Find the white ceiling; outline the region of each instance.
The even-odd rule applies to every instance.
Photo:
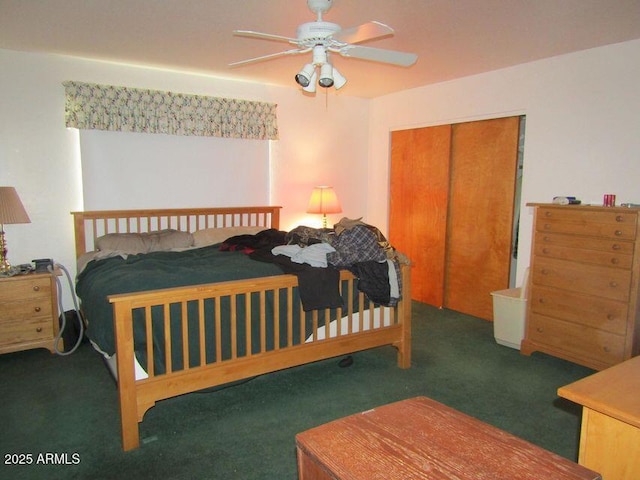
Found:
[[[0,0],[0,49],[53,53],[122,63],[143,65],[278,85],[295,86],[294,75],[311,58],[311,54],[289,56],[231,69],[229,63],[293,48],[285,43],[232,36],[233,29],[243,29],[294,37],[298,24],[315,20],[315,15],[307,8],[306,0]],[[349,81],[339,94],[369,98],[397,91],[599,46],[640,38],[640,0],[336,0],[333,8],[324,16],[324,20],[340,24],[344,29],[375,19],[396,29],[393,37],[365,43],[367,46],[418,53],[420,59],[409,69],[333,55],[332,62]]]

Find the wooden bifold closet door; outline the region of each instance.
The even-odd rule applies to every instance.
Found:
[[[503,118],[399,131],[392,132],[389,239],[398,250],[406,252],[413,262],[412,277],[413,299],[436,306],[448,308],[489,320],[493,319],[491,291],[508,288],[509,282],[520,117]]]

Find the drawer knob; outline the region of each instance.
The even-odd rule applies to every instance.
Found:
[[[620,250],[621,248],[622,247],[618,244],[613,244],[612,247],[613,250]]]
[[[544,238],[543,236],[543,241],[546,242],[550,242],[550,237],[546,236]]]
[[[538,301],[540,304],[544,304],[545,302],[545,301],[544,297],[540,297],[538,300]]]
[[[41,311],[41,307],[40,306],[36,306],[34,309],[36,313],[37,312],[39,313]]]
[[[546,230],[550,230],[551,229],[551,225],[549,224],[544,224],[543,228]]]
[[[544,332],[544,328],[540,327],[537,327],[536,330],[538,333],[542,333]]]
[[[553,214],[549,211],[546,211],[545,214],[545,216],[549,217]]]
[[[615,319],[615,315],[613,314],[607,314],[607,317],[606,315],[607,320],[611,320],[610,321]]]
[[[42,332],[42,327],[37,327],[36,330],[38,333]]]
[[[617,215],[616,218],[616,222],[623,222],[624,219],[622,215]]]
[[[616,230],[615,233],[616,236],[620,236],[624,233],[622,231],[618,230]]]
[[[33,291],[34,291],[38,292],[40,289],[41,288],[37,285],[33,287]]]
[[[619,263],[619,259],[615,258],[612,258],[611,261],[612,264],[617,265]]]
[[[541,272],[542,275],[548,275],[549,273],[550,272],[546,269],[542,269]]]
[[[609,347],[605,346],[604,345],[603,349],[606,353],[610,353],[611,349]]]
[[[618,286],[617,282],[613,281],[612,281],[608,283],[611,288],[617,288]]]

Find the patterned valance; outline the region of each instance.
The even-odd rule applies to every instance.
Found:
[[[68,81],[63,83],[66,95],[65,110],[65,123],[67,127],[116,131],[165,134],[265,140],[278,138],[276,111],[276,104],[196,95],[84,83]]]

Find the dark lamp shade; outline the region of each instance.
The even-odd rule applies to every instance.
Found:
[[[8,224],[31,223],[30,219],[14,187],[1,186],[0,189],[0,224]]]
[[[343,211],[338,200],[337,196],[332,187],[328,186],[319,186],[314,188],[307,209],[307,213],[315,213],[324,214],[339,213]]]

